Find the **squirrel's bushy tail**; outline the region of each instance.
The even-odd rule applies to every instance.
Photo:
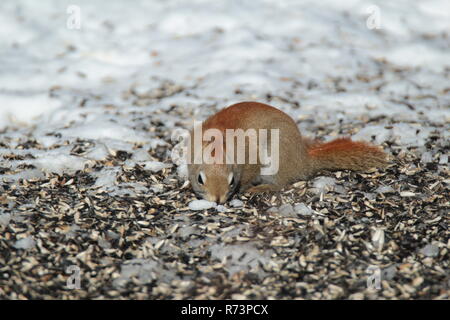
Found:
[[[343,169],[358,171],[365,171],[371,168],[378,167],[384,167],[387,163],[387,156],[379,147],[363,142],[353,141],[348,138],[339,138],[327,143],[308,142],[307,147],[307,151],[312,163],[313,168],[317,171],[322,169],[329,170],[338,170]]]

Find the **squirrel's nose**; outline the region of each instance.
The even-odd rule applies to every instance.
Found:
[[[227,199],[227,195],[225,195],[227,194],[223,195],[219,197],[218,196],[218,200],[217,202],[221,204],[225,203]]]
[[[226,202],[227,198],[227,196],[225,195],[218,195],[210,194],[208,195],[207,196],[207,200],[213,202],[219,203],[221,204]]]
[[[217,203],[219,199],[219,197],[213,194],[209,194],[206,196],[206,200],[207,200],[211,202],[215,202]]]

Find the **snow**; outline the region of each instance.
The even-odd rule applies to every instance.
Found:
[[[384,194],[385,193],[392,193],[396,191],[390,186],[382,186],[378,187],[375,191],[375,192]]]
[[[0,37],[0,167],[9,169],[0,180],[43,178],[47,172],[75,174],[79,170],[91,168],[90,176],[96,181],[92,187],[109,191],[110,195],[165,192],[165,184],[154,181],[126,183],[120,181],[121,170],[138,165],[155,174],[174,167],[170,160],[155,158],[152,153],[159,146],[167,144],[156,131],[170,137],[174,129],[188,128],[193,120],[202,120],[216,110],[242,100],[269,102],[294,117],[305,136],[316,136],[317,132],[309,130],[313,125],[340,129],[340,121],[349,126],[364,119],[383,118],[381,122],[369,122],[360,130],[351,131],[352,138],[382,144],[387,141],[394,142],[399,149],[418,148],[423,163],[439,161],[440,167],[448,165],[448,156],[432,150],[425,151],[424,146],[432,133],[439,137],[439,143],[448,143],[450,136],[449,54],[450,2],[446,0],[375,2],[380,10],[380,30],[367,28],[368,8],[375,3],[366,0],[244,1],[152,1],[136,0],[131,3],[117,1],[77,0],[82,13],[81,29],[67,29],[67,7],[74,2],[67,0],[28,1],[2,1]],[[261,253],[252,244],[236,245],[217,244],[210,247],[213,258],[224,262],[231,273],[258,268],[258,264],[267,262],[268,253]],[[159,263],[151,258],[126,262],[114,284],[121,287],[134,277],[146,283],[163,277],[176,278],[175,274],[159,270]],[[206,210],[215,207],[215,213],[242,208],[243,202],[236,199],[222,206],[203,200],[194,200],[188,204],[190,210]],[[302,202],[268,209],[287,217],[312,215],[313,210]],[[319,177],[311,183],[320,193],[333,188],[337,192],[346,192],[332,177]],[[122,167],[105,165],[97,171],[93,169],[97,161],[105,161],[116,155],[119,150],[132,154]],[[0,226],[7,227],[11,219],[27,219],[1,211]],[[34,240],[30,237],[16,241],[15,248],[34,248]],[[199,231],[189,225],[182,225],[178,232],[182,238]],[[192,118],[184,118],[169,110],[172,106],[191,114]],[[388,185],[366,195],[397,192]],[[173,172],[187,179],[187,166],[182,164]],[[167,83],[173,85],[174,92],[165,96]],[[78,230],[74,224],[66,237],[74,236]],[[38,145],[25,149],[20,146],[30,141]],[[82,145],[83,153],[74,153],[73,147]],[[102,248],[108,248],[109,242],[100,238]],[[188,245],[198,245],[200,240],[194,239]],[[108,231],[109,238],[121,237]],[[270,94],[273,98],[270,102],[265,98]],[[295,109],[293,101],[301,106]]]
[[[145,169],[153,172],[157,172],[165,168],[169,168],[173,165],[169,164],[166,164],[161,162],[155,161],[147,161],[149,162],[145,162]]]
[[[64,172],[73,173],[79,170],[83,170],[85,166],[89,164],[89,160],[84,159],[79,157],[66,154],[61,152],[61,150],[56,149],[38,155],[37,159],[25,161],[34,165],[40,169],[44,169],[49,172],[56,173],[60,173]]]
[[[196,211],[209,209],[215,207],[216,207],[216,203],[205,200],[194,200],[189,203],[189,208],[192,210]]]
[[[0,225],[4,226],[4,227],[8,226],[9,223],[12,217],[11,218],[11,214],[7,213],[3,213],[1,214],[0,215]]]
[[[131,5],[98,1],[77,1],[82,13],[81,29],[70,29],[66,27],[68,1],[49,0],[44,4],[22,1],[4,4],[0,17],[5,22],[0,34],[2,53],[0,80],[0,128],[28,128],[36,140],[45,150],[80,138],[96,144],[83,159],[76,160],[68,149],[58,148],[37,160],[38,170],[54,172],[70,172],[88,165],[87,159],[102,160],[117,150],[131,151],[136,143],[152,148],[165,143],[145,129],[155,111],[177,104],[194,109],[194,116],[201,120],[210,112],[205,108],[195,108],[213,103],[222,106],[241,100],[260,100],[268,92],[282,96],[291,91],[292,98],[303,106],[297,111],[288,104],[280,100],[278,105],[295,117],[311,115],[316,122],[333,122],[363,115],[377,116],[382,115],[405,121],[388,126],[370,124],[355,134],[354,138],[382,142],[392,138],[403,147],[422,146],[434,128],[430,126],[406,123],[419,117],[443,125],[449,121],[446,69],[450,66],[446,41],[438,36],[449,28],[449,3],[444,0],[421,2],[398,1],[391,4],[378,4],[381,21],[380,29],[372,30],[365,25],[372,2],[356,0],[344,3],[330,0],[319,4],[313,1],[291,2],[264,1],[261,5],[250,1],[219,1],[212,3],[200,1],[163,3],[136,1]],[[133,106],[123,95],[130,87],[141,97],[160,90],[161,82],[171,82],[182,88],[191,88],[189,96],[177,94],[162,99],[156,104],[140,107]],[[386,70],[380,92],[374,92],[363,82],[353,80],[359,75],[376,77],[380,70],[380,60],[385,59],[394,67],[411,69],[407,78]],[[133,160],[140,162],[151,160],[145,149],[133,154]],[[404,96],[409,96],[416,110],[410,110],[400,102]],[[164,119],[168,128],[180,120],[167,115]],[[145,117],[138,124],[132,115],[140,111]],[[12,137],[14,130],[0,134],[2,140]],[[334,90],[336,81],[341,81],[344,92]],[[450,138],[445,126],[440,129],[445,138]],[[25,134],[17,142],[11,141],[10,148],[26,138]],[[186,170],[181,166],[178,173],[185,178]],[[158,165],[148,164],[148,170],[157,170]],[[234,94],[236,88],[244,92],[240,97]],[[428,34],[438,35],[431,39],[423,36]],[[432,93],[433,99],[425,98]],[[318,107],[325,112],[317,113]]]
[[[311,208],[303,203],[299,203],[294,206],[294,211],[299,214],[305,216],[311,215],[313,211]]]
[[[85,139],[111,139],[124,141],[131,142],[140,142],[145,143],[146,141],[145,137],[137,133],[133,130],[117,123],[113,123],[109,121],[96,121],[90,122],[77,126],[72,127],[69,129],[60,130],[62,134],[68,137],[73,137]]]
[[[265,265],[268,264],[271,253],[267,251],[261,253],[257,248],[250,244],[234,245],[215,244],[210,247],[211,255],[212,259],[217,259],[227,267],[230,277],[236,273],[242,271],[255,271],[261,278],[263,274],[259,264]]]
[[[120,276],[113,281],[113,285],[116,287],[121,287],[125,285],[132,277],[136,277],[141,283],[146,284],[159,277],[159,273],[163,270],[159,267],[159,263],[157,261],[150,259],[133,259],[128,261],[122,265],[121,270]]]
[[[231,200],[229,204],[233,207],[236,208],[242,207],[244,204],[241,200],[237,199],[232,199],[234,200]]]
[[[390,281],[394,278],[397,273],[397,268],[396,264],[394,264],[386,268],[382,269],[382,279],[384,279],[388,281]]]
[[[35,239],[34,241],[33,237],[29,236],[29,237],[24,238],[16,241],[14,245],[13,246],[17,249],[24,249],[26,250],[34,248],[36,244]]]
[[[439,249],[438,245],[434,244],[427,244],[427,245],[420,249],[419,252],[424,255],[428,257],[437,257],[439,254]]]
[[[105,169],[100,172],[93,173],[93,176],[96,177],[95,186],[98,187],[104,187],[113,186],[115,185],[116,177],[120,170],[117,168],[107,168],[109,169]]]
[[[391,137],[391,131],[383,126],[377,125],[369,125],[360,130],[359,132],[352,136],[354,140],[371,141],[375,143],[379,144],[385,141],[389,138]]]
[[[223,205],[217,205],[215,209],[219,212],[227,212],[228,209]]]
[[[140,162],[148,161],[149,160],[149,156],[147,151],[141,149],[133,153],[132,160]]]
[[[388,127],[377,125],[370,125],[365,127],[352,137],[356,140],[372,141],[378,144],[388,140],[392,140],[394,141],[404,148],[411,146],[423,146],[434,128],[428,127],[419,124],[397,123]],[[443,132],[443,136],[446,137],[450,134]]]
[[[336,184],[336,179],[329,177],[320,176],[313,180],[313,188],[317,189],[319,193],[323,192],[330,191],[333,189]]]
[[[429,152],[424,152],[421,157],[421,162],[425,163],[429,163],[433,161],[433,157],[431,153]]]
[[[177,167],[177,171],[178,177],[179,175],[182,179],[183,178],[187,179],[188,177],[188,168],[187,164],[184,164]]]
[[[292,205],[288,203],[286,204],[284,204],[279,207],[278,211],[281,216],[288,217],[296,217],[296,214]]]
[[[18,125],[30,125],[40,116],[44,114],[49,113],[60,107],[61,102],[55,99],[49,97],[45,94],[32,94],[18,93],[14,94],[0,94],[0,128],[5,127],[11,123]]]

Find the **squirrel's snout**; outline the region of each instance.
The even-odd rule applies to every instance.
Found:
[[[206,196],[206,200],[213,202],[215,202],[221,204],[225,203],[227,199],[227,195],[221,195],[207,194]]]

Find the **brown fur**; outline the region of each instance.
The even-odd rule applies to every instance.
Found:
[[[233,165],[221,164],[188,164],[189,177],[194,190],[201,196],[211,201],[224,202],[236,191],[261,192],[280,190],[287,185],[301,179],[307,179],[322,169],[333,170],[343,169],[356,170],[362,170],[385,165],[386,154],[378,148],[363,142],[354,142],[347,138],[337,139],[328,143],[322,143],[303,138],[294,120],[283,112],[275,108],[265,104],[254,102],[243,102],[231,106],[220,111],[205,121],[202,125],[203,132],[210,128],[219,129],[224,135],[224,149],[226,141],[225,129],[269,129],[279,129],[280,134],[279,147],[279,170],[274,176],[264,176],[260,175],[261,165],[259,159],[257,164],[248,164],[248,153],[246,153],[246,163]],[[207,180],[200,184],[198,177],[201,172]],[[229,185],[230,175],[234,177],[235,185]],[[209,142],[203,142],[204,148]],[[248,151],[248,140],[245,145]]]
[[[359,171],[363,171],[375,167],[383,167],[386,163],[386,154],[378,147],[367,144],[369,143],[352,141],[348,138],[339,138],[327,143],[319,143],[311,145],[308,149],[308,154],[318,170],[323,169],[334,170],[345,169]]]

